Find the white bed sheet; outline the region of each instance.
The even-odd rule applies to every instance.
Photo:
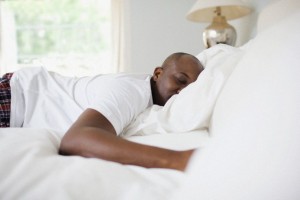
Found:
[[[121,199],[150,199],[166,199],[183,181],[185,174],[179,171],[168,169],[147,169],[143,167],[124,165],[99,159],[85,158],[77,156],[61,156],[57,154],[61,136],[61,134],[50,130],[40,129],[12,128],[2,129],[0,131],[0,194],[0,199],[65,199],[100,199],[104,200]],[[196,147],[195,141],[203,139],[203,135],[207,135],[206,131],[196,132],[187,135],[181,134],[176,137],[175,135],[161,135],[160,140],[157,140],[160,135],[137,137],[133,137],[129,140],[164,147],[176,149],[180,149]],[[174,140],[171,138],[178,138]]]

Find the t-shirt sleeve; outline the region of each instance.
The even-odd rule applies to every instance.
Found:
[[[136,118],[138,114],[147,108],[151,97],[151,92],[150,85],[149,81],[136,79],[127,78],[117,79],[105,79],[101,78],[98,80],[93,80],[88,86],[86,92],[87,97],[88,101],[88,107],[96,110],[106,117],[110,122],[113,126],[118,136],[122,131],[132,120]]]

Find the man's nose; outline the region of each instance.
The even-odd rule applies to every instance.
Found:
[[[180,88],[175,92],[178,94],[179,94],[184,87]]]
[[[176,91],[177,94],[179,94],[183,89],[189,85],[190,84],[188,84],[179,86],[178,87]]]

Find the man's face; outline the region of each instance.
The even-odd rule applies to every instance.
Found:
[[[156,76],[155,80],[158,93],[158,97],[157,98],[159,102],[154,102],[160,105],[164,105],[174,94],[178,94],[181,90],[191,83],[195,81],[200,73],[204,69],[200,66],[199,68],[199,63],[192,59],[183,55],[180,59],[175,62],[171,62],[168,67],[164,68],[159,67],[155,69],[154,74]]]

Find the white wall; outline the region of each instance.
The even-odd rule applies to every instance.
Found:
[[[126,65],[130,67],[126,71],[142,73],[152,73],[155,66],[160,66],[165,58],[172,53],[181,51],[196,55],[205,49],[202,40],[202,33],[204,29],[209,24],[201,23],[196,23],[186,20],[185,16],[195,2],[196,0],[126,0],[127,4],[125,8],[126,16],[126,50],[128,55]],[[238,46],[242,45],[255,35],[255,25],[257,17],[257,13],[268,3],[277,0],[245,0],[254,7],[255,11],[251,15],[235,20],[229,21],[236,29],[238,34],[237,45]]]

